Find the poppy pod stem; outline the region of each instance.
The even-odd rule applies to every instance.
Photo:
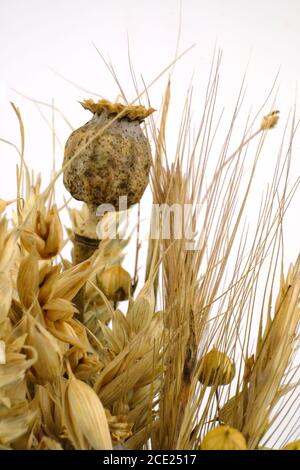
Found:
[[[80,235],[76,232],[74,235],[74,264],[78,264],[92,256],[94,252],[95,252],[99,245],[100,240],[98,239],[94,239]]]
[[[95,238],[91,238],[87,236],[74,233],[74,238],[73,242],[74,246],[73,255],[74,264],[79,264],[92,256],[99,246],[100,240]],[[77,318],[83,323],[84,317],[85,289],[85,284],[79,291],[73,300],[78,310]]]

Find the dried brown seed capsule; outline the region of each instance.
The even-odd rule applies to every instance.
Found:
[[[235,374],[235,365],[226,354],[219,351],[214,347],[211,351],[206,354],[202,360],[200,372],[199,377],[199,381],[203,384],[210,386],[214,385],[216,386],[229,384],[232,380]]]
[[[109,268],[103,271],[98,277],[98,282],[100,288],[109,300],[116,302],[125,300],[129,298],[131,287],[131,278],[128,272],[119,265],[114,265]]]
[[[64,171],[64,185],[74,198],[86,202],[88,206],[94,210],[99,204],[111,204],[117,208],[119,204],[119,197],[127,195],[127,208],[140,201],[148,182],[151,159],[151,152],[149,143],[140,126],[141,122],[154,111],[151,107],[148,111],[142,106],[126,106],[118,103],[113,104],[106,100],[101,100],[95,104],[92,100],[87,100],[82,103],[84,108],[90,110],[94,115],[91,120],[71,134],[65,146],[64,165],[78,153],[74,159]],[[100,129],[109,124],[108,128],[102,133]],[[122,115],[113,122],[112,121],[121,111]]]

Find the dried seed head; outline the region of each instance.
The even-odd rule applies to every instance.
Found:
[[[201,450],[247,450],[246,442],[244,436],[237,430],[228,426],[220,426],[207,433],[203,440],[201,444]]]
[[[13,285],[10,273],[8,273],[0,272],[0,297],[1,301],[0,306],[0,322],[6,318],[10,308],[12,300],[13,292]]]
[[[214,348],[210,352],[205,355],[201,362],[199,377],[199,381],[203,384],[210,386],[214,386],[225,385],[229,384],[232,380],[235,374],[235,366],[228,356]]]
[[[300,450],[300,440],[299,440],[289,443],[282,448],[281,450]]]
[[[37,354],[35,350],[29,346],[25,345],[24,344],[26,338],[26,334],[20,335],[21,331],[19,326],[12,331],[6,343],[5,352],[5,363],[1,365],[0,382],[0,389],[4,386],[11,396],[8,398],[12,399],[16,396],[20,399],[18,393],[17,386],[24,380],[26,372],[37,360]],[[13,339],[13,335],[20,334],[14,341]],[[26,391],[25,389],[24,392],[23,399],[25,399]]]
[[[255,360],[254,355],[249,356],[251,357],[246,358],[245,363],[244,374],[244,378],[243,376],[244,383],[248,383],[250,379],[253,369],[255,362]]]
[[[113,416],[108,409],[105,409],[111,435],[114,443],[119,442],[123,442],[129,438],[132,434],[132,430],[134,423],[128,421],[128,416],[124,415]]]
[[[0,200],[0,214],[2,214],[5,210],[7,206],[7,202],[5,200],[1,199]]]
[[[53,388],[47,384],[44,386],[40,385],[36,386],[36,399],[38,402],[43,424],[44,429],[48,435],[58,436],[61,431],[62,427],[61,416],[61,390],[59,389]]]
[[[39,275],[39,290],[38,299],[41,306],[43,306],[48,300],[48,299],[52,298],[56,283],[59,277],[60,271],[60,266],[45,266],[40,270]]]
[[[221,422],[229,426],[236,426],[239,422],[239,417],[242,416],[243,418],[243,394],[244,393],[240,392],[228,400],[222,407],[219,411],[219,418]]]
[[[62,248],[63,240],[63,235],[62,228],[58,213],[56,206],[54,206],[45,216],[41,211],[37,211],[33,228],[27,228],[22,231],[21,236],[21,240],[23,245],[27,251],[31,251],[34,246],[41,259],[49,259],[58,254]]]
[[[67,300],[72,300],[80,289],[85,283],[90,276],[93,270],[92,260],[87,260],[83,262],[66,270],[59,274],[55,282],[53,290],[53,297],[59,298],[63,298]]]
[[[141,330],[149,325],[153,317],[155,306],[155,299],[153,283],[152,281],[148,280],[143,287],[135,300],[129,308],[127,315],[127,320],[133,332],[137,333]]]
[[[59,299],[55,298],[56,299],[52,299],[44,305],[43,310],[48,320],[53,321],[62,320],[66,320],[73,317],[74,313],[78,311],[75,306],[68,300],[60,298]]]
[[[7,317],[11,304],[13,292],[14,282],[17,275],[18,267],[18,259],[19,249],[17,243],[17,231],[9,231],[7,221],[3,216],[0,221],[0,300],[0,323]]]
[[[115,302],[122,301],[128,299],[131,291],[131,278],[129,274],[121,265],[117,264],[110,267],[102,272],[97,278],[99,287],[103,292],[108,299]]]
[[[22,231],[20,237],[22,244],[27,251],[29,252],[33,250],[34,249],[37,251],[40,256],[44,253],[45,247],[45,241],[35,233],[32,229],[27,228],[23,230]]]
[[[46,318],[47,326],[48,330],[57,338],[63,342],[73,345],[78,347],[84,351],[91,351],[91,347],[86,334],[86,330],[84,326],[78,322],[74,321],[72,318],[67,320],[58,320],[54,322],[48,321]]]
[[[66,427],[70,438],[77,449],[86,450],[92,448],[96,450],[108,450],[112,449],[111,439],[105,411],[100,400],[94,391],[90,386],[83,382],[72,377],[66,388],[64,398],[64,414]]]
[[[45,254],[47,259],[57,255],[60,251],[62,247],[63,243],[63,236],[62,227],[56,206],[50,209],[45,219],[47,230],[45,236]]]
[[[36,297],[37,297],[39,284],[38,258],[35,249],[30,254],[23,259],[20,265],[19,270],[17,281],[17,286],[20,299],[21,303],[27,308],[30,308]]]
[[[78,351],[78,356],[77,361],[75,355],[71,353],[68,357],[70,360],[70,364],[73,372],[77,379],[84,380],[88,380],[95,374],[100,370],[103,369],[103,363],[99,359],[97,355],[88,355],[87,353],[83,353],[77,348],[72,348]],[[73,358],[73,365],[71,362]]]
[[[0,272],[4,272],[9,270],[12,266],[16,258],[18,251],[18,247],[16,242],[18,237],[17,231],[8,231],[8,225],[7,221],[3,216],[0,222]]]
[[[13,203],[17,201],[17,199],[8,201],[6,201],[2,199],[0,199],[0,214],[1,214],[6,210],[7,206],[8,206]]]
[[[280,111],[276,110],[263,117],[261,124],[261,129],[263,130],[267,130],[275,127],[278,122],[279,118],[279,112]]]
[[[6,363],[6,343],[2,340],[0,340],[0,365],[2,365]]]
[[[28,323],[28,339],[27,341],[30,346],[34,347],[38,355],[38,359],[33,366],[33,370],[35,371],[40,382],[52,381],[61,375],[62,367],[62,353],[57,340],[38,322],[29,315],[27,319]]]
[[[64,165],[75,157],[64,171],[64,183],[66,188],[72,195],[76,199],[86,202],[89,207],[96,207],[101,204],[111,204],[116,208],[119,203],[119,197],[127,195],[127,206],[129,207],[140,200],[148,183],[151,159],[151,152],[149,143],[140,126],[140,122],[155,110],[132,106],[126,107],[120,104],[113,104],[105,100],[95,103],[90,99],[82,103],[84,108],[90,110],[94,115],[90,121],[80,128],[74,131],[70,136],[65,146]],[[112,119],[121,111],[121,116],[112,123]],[[103,133],[101,129],[109,124]]]
[[[28,431],[37,413],[31,410],[27,402],[24,402],[14,409],[11,414],[8,412],[1,412],[0,440],[0,445],[7,445],[15,442]]]
[[[49,450],[62,451],[63,449],[61,445],[55,440],[46,436],[43,436],[39,443],[37,447],[37,450]]]

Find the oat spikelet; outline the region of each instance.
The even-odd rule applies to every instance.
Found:
[[[139,293],[136,299],[133,303],[129,308],[127,315],[127,320],[133,332],[136,333],[144,328],[149,325],[153,316],[155,305],[155,300],[153,282],[152,280],[148,280],[143,287]]]
[[[121,265],[113,265],[102,272],[98,277],[98,283],[100,288],[108,299],[115,302],[122,301],[128,299],[131,291],[131,278],[128,272],[123,269]]]
[[[0,444],[6,445],[7,444],[12,443],[27,432],[28,428],[35,416],[35,413],[29,410],[26,403],[23,407],[19,407],[14,410],[6,415],[6,416],[2,414],[0,421]]]
[[[43,427],[47,435],[58,436],[62,433],[62,413],[61,392],[60,381],[54,383],[54,385],[49,383],[44,386],[40,385],[37,386],[36,395],[42,419]]]
[[[27,251],[31,251],[34,246],[41,259],[49,259],[57,255],[60,251],[62,247],[63,241],[62,225],[61,224],[56,205],[50,209],[45,216],[41,211],[37,211],[33,228],[25,228],[21,235],[21,240]]]
[[[25,308],[29,309],[34,301],[37,297],[39,284],[38,259],[36,251],[32,249],[31,253],[24,258],[20,265],[18,277],[17,282],[18,291],[21,303],[23,304]]]
[[[33,370],[35,371],[37,378],[39,382],[52,382],[62,374],[62,352],[57,340],[57,339],[52,336],[42,324],[37,321],[32,317],[29,314],[26,319],[28,335],[27,343],[35,349],[38,356],[37,360],[33,366]]]
[[[6,363],[6,343],[2,340],[0,340],[0,365]]]
[[[36,448],[36,450],[49,450],[62,451],[63,449],[60,443],[53,439],[49,437],[45,436],[44,435]]]
[[[78,311],[75,306],[68,300],[60,298],[55,298],[50,300],[43,306],[43,310],[48,320],[54,322],[58,320],[67,320],[73,317],[74,313]]]
[[[0,322],[5,319],[9,311],[11,304],[13,292],[13,288],[12,281],[9,274],[7,273],[0,272],[0,297],[1,301],[0,308]]]
[[[13,276],[11,271],[18,254],[18,247],[16,243],[16,232],[8,230],[6,218],[2,218],[0,221],[0,300],[1,298],[0,307],[0,323],[6,318],[11,304],[13,293]]]
[[[104,408],[100,400],[92,388],[85,383],[72,377],[67,384],[64,396],[64,416],[68,434],[76,449],[85,450],[89,449],[102,450],[107,450],[112,449],[111,439],[107,420]]]
[[[72,300],[77,293],[87,280],[91,274],[93,269],[92,262],[91,260],[88,260],[68,269],[60,274],[57,279],[53,288],[53,292],[52,297],[61,298],[68,300]]]

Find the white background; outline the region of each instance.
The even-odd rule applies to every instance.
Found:
[[[111,100],[117,99],[118,89],[93,44],[98,48],[107,60],[111,61],[130,102],[135,96],[128,65],[128,37],[131,56],[137,76],[142,75],[147,85],[172,61],[175,54],[181,16],[179,51],[183,51],[195,43],[195,47],[176,64],[172,80],[172,127],[169,134],[171,150],[176,140],[176,119],[180,119],[184,98],[192,77],[195,89],[195,118],[200,111],[214,47],[223,48],[223,55],[218,110],[224,106],[229,116],[233,109],[243,75],[247,67],[247,93],[241,115],[241,123],[245,122],[250,106],[254,110],[261,106],[280,67],[276,107],[282,112],[278,127],[273,131],[266,149],[263,153],[259,177],[262,182],[267,182],[274,168],[279,144],[288,114],[295,103],[300,104],[297,90],[300,74],[300,0],[182,0],[181,4],[176,0],[0,0],[0,137],[19,144],[18,122],[8,102],[13,101],[19,107],[24,120],[26,136],[26,159],[29,166],[42,173],[45,185],[49,180],[52,165],[53,145],[51,126],[51,109],[43,106],[39,108],[33,103],[21,97],[14,90],[37,100],[49,103],[53,100],[69,119],[74,127],[82,125],[89,119],[89,113],[81,108],[78,101],[92,96],[64,80],[58,74],[62,75],[83,87]],[[14,150],[0,141],[0,199],[15,199],[15,166],[19,158]],[[285,266],[294,261],[299,252],[299,217],[300,197],[297,193],[285,223]],[[54,150],[57,168],[62,165],[63,147],[70,130],[59,116],[55,115],[55,129],[59,141],[55,140]],[[150,89],[151,105],[159,109],[167,78],[166,74]],[[297,179],[300,169],[300,137],[295,140],[292,179]],[[260,191],[252,193],[253,204],[248,213],[248,221],[255,220],[261,196]],[[57,191],[59,201],[68,196],[59,180]]]
[[[219,106],[232,111],[241,81],[247,66],[247,94],[241,116],[245,120],[250,107],[257,109],[263,102],[280,67],[279,88],[276,106],[281,112],[281,120],[264,157],[262,178],[272,173],[278,146],[288,114],[294,103],[299,101],[296,90],[300,74],[299,45],[300,2],[296,0],[182,0],[181,4],[176,0],[0,0],[0,137],[19,144],[18,124],[8,101],[13,101],[21,110],[26,130],[26,157],[28,164],[43,175],[44,183],[48,183],[52,162],[53,146],[51,128],[51,109],[40,107],[18,95],[14,89],[34,99],[50,103],[52,99],[76,128],[89,120],[89,113],[81,108],[77,101],[93,96],[62,79],[57,73],[110,100],[117,99],[118,89],[93,44],[99,49],[106,59],[111,61],[129,100],[136,98],[128,66],[128,37],[131,56],[137,76],[142,75],[147,84],[174,59],[181,15],[180,52],[195,43],[195,47],[178,62],[174,71],[172,94],[174,120],[179,119],[186,92],[192,77],[195,88],[195,109],[200,108],[215,44],[223,50]],[[11,199],[15,198],[15,166],[19,158],[13,149],[0,142],[1,171],[0,176],[1,198]],[[294,261],[299,249],[298,213],[300,199],[297,195],[286,223],[286,262]],[[70,131],[61,118],[55,114],[55,129],[61,144],[56,140],[55,153],[57,169],[61,166],[64,144]],[[152,106],[159,108],[167,78],[166,74],[150,90]],[[299,174],[299,138],[294,145],[294,177]],[[67,195],[60,181],[58,188],[58,199]],[[169,136],[176,141],[176,130]]]

